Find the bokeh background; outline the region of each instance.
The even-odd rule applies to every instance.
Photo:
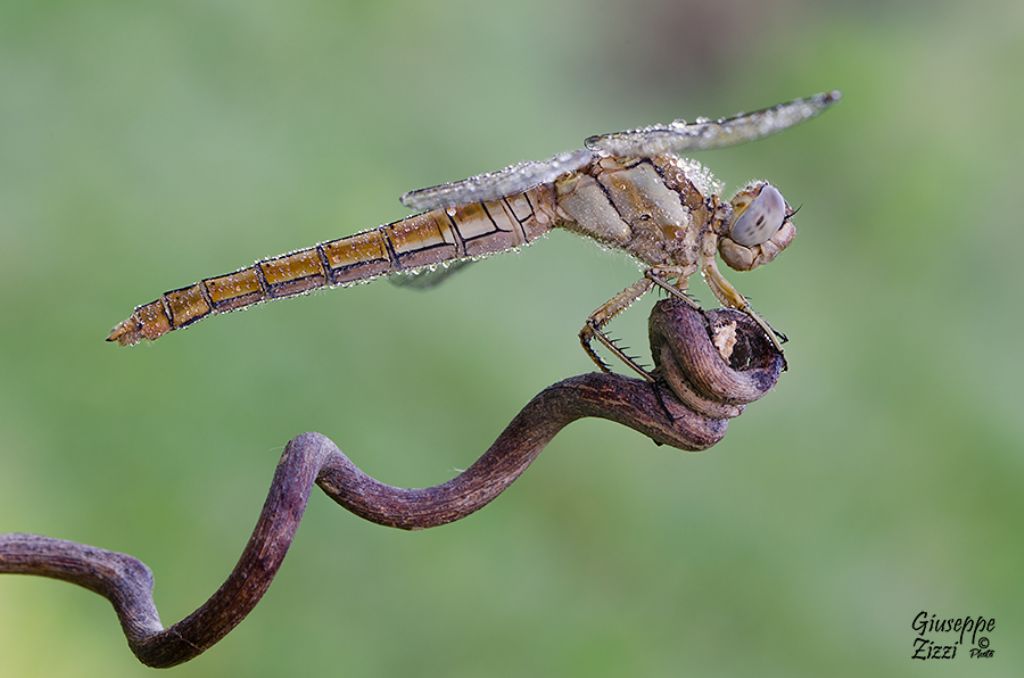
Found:
[[[1021,517],[1024,506],[1024,426],[1021,415],[1021,133],[1024,6],[1017,2],[516,2],[23,2],[1,1],[0,18],[0,531],[31,531],[132,553],[152,567],[165,624],[184,617],[221,583],[248,537],[284,441],[307,429],[329,434],[365,469],[392,484],[425,485],[443,481],[474,459],[536,390],[591,367],[575,341],[585,314],[637,277],[630,262],[561,232],[519,255],[494,258],[424,295],[382,283],[301,298],[214,320],[147,346],[123,351],[101,340],[135,305],[195,279],[404,216],[400,192],[579,146],[585,135],[682,117],[723,115],[837,87],[845,100],[822,118],[763,142],[699,156],[733,187],[753,177],[770,177],[801,210],[796,243],[773,267],[731,277],[789,337],[790,369],[772,395],[748,409],[719,446],[700,454],[675,452],[607,422],[583,421],[563,432],[524,477],[490,507],[458,524],[411,535],[363,523],[317,493],[274,587],[247,620],[212,651],[175,671],[180,676],[325,676],[1020,675],[1024,672]],[[0,577],[0,675],[19,676],[142,676],[106,601],[82,589],[38,578]],[[996,617],[989,660],[913,662],[911,620],[919,611]],[[614,328],[632,344],[643,346],[648,303],[629,312]]]

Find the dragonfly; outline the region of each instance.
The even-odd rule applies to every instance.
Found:
[[[695,306],[697,301],[687,293],[689,278],[698,271],[720,303],[749,314],[781,353],[785,338],[765,321],[718,269],[718,255],[732,270],[747,271],[770,262],[792,242],[797,232],[791,219],[795,212],[776,186],[764,180],[750,181],[727,200],[722,195],[724,185],[703,165],[684,153],[717,149],[767,137],[821,114],[841,99],[840,91],[828,91],[747,113],[716,119],[683,120],[586,138],[584,147],[543,160],[517,163],[500,170],[405,193],[400,202],[419,212],[406,218],[311,247],[260,260],[247,267],[163,293],[157,300],[139,306],[110,332],[106,340],[127,346],[155,339],[209,317],[328,287],[346,287],[388,276],[413,273],[412,286],[430,287],[468,263],[497,253],[518,250],[559,227],[631,256],[643,272],[639,280],[609,299],[586,318],[578,337],[585,352],[603,372],[611,368],[594,348],[595,341],[648,381],[654,377],[610,337],[605,328],[613,319],[656,287]]]

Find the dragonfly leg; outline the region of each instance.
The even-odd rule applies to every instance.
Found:
[[[721,273],[714,258],[708,257],[702,262],[702,273],[709,287],[719,301],[725,305],[739,310],[745,313],[759,325],[780,355],[783,354],[782,343],[788,339],[783,334],[777,331],[754,311],[747,300]]]
[[[594,363],[604,372],[610,372],[611,368],[590,345],[595,338],[628,367],[648,381],[654,380],[650,373],[636,362],[634,358],[627,354],[602,330],[610,321],[650,291],[654,283],[651,278],[646,277],[617,294],[593,312],[587,319],[579,334],[580,341],[584,350]]]
[[[688,279],[697,269],[693,266],[688,267],[672,267],[668,268],[658,267],[647,269],[644,274],[647,279],[670,294],[684,301],[694,308],[699,309],[699,303],[687,293]],[[677,278],[674,284],[668,281],[672,278]]]

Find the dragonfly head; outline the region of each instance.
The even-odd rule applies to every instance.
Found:
[[[794,213],[777,188],[764,181],[755,181],[738,191],[730,201],[732,212],[726,222],[724,232],[719,240],[719,251],[724,261],[733,269],[742,271],[749,270],[773,260],[795,238],[796,230],[790,219]]]

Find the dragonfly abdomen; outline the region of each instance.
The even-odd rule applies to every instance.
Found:
[[[166,292],[158,299],[135,309],[131,316],[113,329],[106,340],[132,346],[144,339],[154,340],[171,331],[188,326],[207,317],[245,308],[266,301],[304,294],[323,287],[351,285],[394,273],[411,272],[463,259],[472,259],[526,245],[550,230],[554,223],[554,191],[548,184],[524,192],[495,200],[433,210],[343,238],[261,261],[235,272],[202,280],[190,286]]]

